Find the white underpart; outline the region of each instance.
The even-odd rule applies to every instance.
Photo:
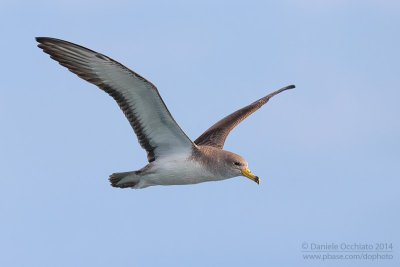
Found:
[[[226,179],[231,177],[221,177],[213,173],[204,166],[200,162],[190,159],[192,153],[187,151],[184,153],[168,155],[168,157],[159,158],[154,162],[150,172],[144,175],[135,175],[129,176],[120,181],[123,183],[138,180],[139,177],[139,183],[133,188],[143,188],[156,185],[176,185],[195,184],[208,181],[214,181]]]

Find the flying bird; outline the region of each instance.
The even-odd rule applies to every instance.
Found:
[[[118,62],[102,54],[63,40],[45,37],[37,37],[38,46],[53,59],[83,79],[97,86],[114,98],[125,115],[133,129],[141,146],[147,153],[148,164],[140,170],[115,173],[109,177],[112,186],[120,188],[133,188],[138,189],[158,185],[180,185],[222,180],[238,176],[244,176],[259,184],[260,179],[249,171],[247,162],[243,157],[223,149],[224,143],[230,131],[246,118],[264,105],[272,97],[285,90],[295,88],[294,85],[287,86],[255,101],[251,104],[236,111],[222,119],[208,129],[193,142],[180,127],[169,112],[156,87],[144,78]]]

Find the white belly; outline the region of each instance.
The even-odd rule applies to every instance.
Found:
[[[198,162],[192,160],[188,160],[188,156],[184,155],[177,155],[175,156],[171,156],[165,159],[161,159],[155,162],[151,170],[148,174],[142,176],[138,185],[137,188],[141,188],[154,185],[175,185],[194,184],[209,181],[214,181],[229,178],[219,177],[210,171],[204,168],[204,166]]]

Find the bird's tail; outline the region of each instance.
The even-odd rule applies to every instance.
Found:
[[[138,184],[140,180],[140,176],[137,175],[135,170],[130,172],[112,173],[114,174],[110,175],[109,180],[111,184],[113,187],[124,188],[135,188]]]

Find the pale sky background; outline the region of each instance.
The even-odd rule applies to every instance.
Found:
[[[400,1],[295,1],[202,1],[197,3],[185,1],[10,1],[0,3],[1,60],[0,135],[1,154],[0,205],[0,266],[342,266],[399,266],[400,246],[400,157],[399,87],[400,81]],[[112,188],[107,180],[110,173],[139,169],[146,164],[146,157],[127,121],[112,98],[59,65],[36,47],[35,36],[48,36],[68,40],[105,54],[126,65],[154,83],[178,123],[193,140],[220,118],[283,86],[295,84],[297,88],[280,94],[237,127],[228,138],[225,148],[246,158],[252,171],[263,179],[259,186],[243,177],[188,186],[154,187],[138,190]],[[343,260],[320,261],[303,260],[302,243],[393,243],[393,260]]]

